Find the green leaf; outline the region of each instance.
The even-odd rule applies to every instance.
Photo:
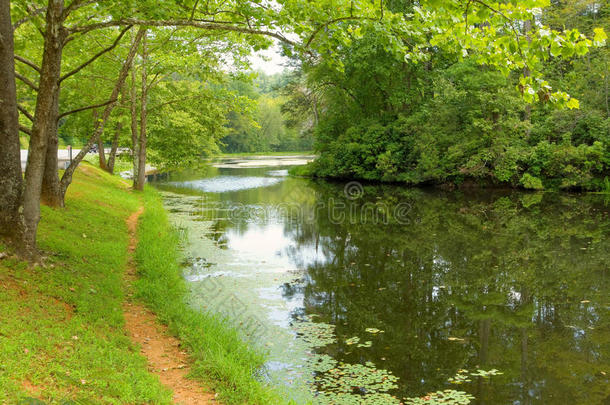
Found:
[[[567,108],[572,109],[578,109],[580,108],[579,104],[579,100],[575,98],[571,98],[567,101],[566,106]]]
[[[595,28],[594,31],[594,37],[593,41],[596,46],[601,46],[605,45],[605,43],[608,37],[603,28]]]

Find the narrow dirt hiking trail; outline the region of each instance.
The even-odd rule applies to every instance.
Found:
[[[180,342],[168,334],[166,327],[158,322],[155,315],[145,307],[128,297],[123,307],[126,324],[126,329],[132,340],[141,347],[141,353],[148,359],[149,371],[158,375],[162,384],[173,391],[173,403],[186,405],[203,404],[218,404],[213,393],[204,389],[200,384],[186,377],[190,370],[186,353],[180,349]],[[141,207],[127,219],[130,238],[129,245],[129,262],[125,277],[129,288],[132,282],[136,279],[134,254],[137,244],[136,230],[139,217],[145,210]]]

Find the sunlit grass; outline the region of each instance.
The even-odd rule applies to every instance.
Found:
[[[48,402],[72,400],[82,403],[171,403],[171,394],[159,384],[158,378],[148,372],[146,362],[125,334],[122,307],[124,292],[122,275],[126,264],[128,236],[125,219],[139,204],[137,197],[127,191],[121,180],[85,164],[76,174],[68,193],[65,211],[43,207],[38,243],[48,256],[45,267],[30,268],[24,263],[11,259],[0,260],[0,403],[17,403],[27,397],[35,397]]]

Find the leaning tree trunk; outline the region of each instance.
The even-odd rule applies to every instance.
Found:
[[[46,159],[48,130],[51,120],[56,120],[58,115],[54,108],[56,106],[55,99],[59,91],[59,82],[61,71],[61,62],[66,33],[62,26],[62,15],[64,8],[64,0],[49,0],[46,13],[46,22],[44,36],[44,44],[43,57],[33,125],[30,138],[27,166],[25,174],[24,205],[23,211],[25,222],[25,241],[28,247],[34,249],[36,245],[36,236],[38,224],[40,217],[40,205],[41,189]]]
[[[146,45],[146,33],[142,42],[142,49],[141,92],[140,115],[139,151],[137,156],[138,162],[138,169],[137,176],[134,172],[134,189],[142,191],[143,189],[145,181],[146,167],[146,156],[147,134],[147,95],[148,91],[147,76],[147,69],[146,65],[148,56]]]
[[[69,167],[64,173],[60,181],[61,191],[61,199],[65,198],[65,194],[72,180],[73,175],[76,169],[85,156],[88,151],[104,130],[105,125],[113,110],[118,96],[125,81],[132,65],[133,60],[146,29],[140,28],[133,41],[127,57],[122,67],[110,97],[110,100],[116,101],[107,104],[102,115],[99,125],[91,136],[86,144],[76,156]]]
[[[56,117],[49,120],[47,131],[47,138],[48,142],[47,147],[45,166],[41,191],[41,203],[53,207],[64,207],[64,202],[60,190],[60,182],[58,172],[58,121]],[[53,113],[58,114],[59,90],[55,97],[53,109]]]
[[[24,247],[24,228],[23,217],[21,212],[23,183],[22,178],[19,136],[19,126],[14,69],[14,54],[13,27],[11,22],[10,7],[10,1],[1,1],[0,6],[0,93],[3,97],[0,97],[0,235],[7,237],[9,241],[17,247]]]

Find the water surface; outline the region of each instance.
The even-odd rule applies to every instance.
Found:
[[[326,403],[415,403],[416,399],[443,390],[478,404],[610,404],[609,361],[610,342],[608,269],[610,261],[610,201],[602,196],[519,192],[447,192],[390,186],[328,183],[287,177],[285,167],[246,167],[233,168],[228,165],[172,174],[168,180],[158,183],[173,221],[188,232],[189,242],[185,253],[191,259],[184,273],[191,286],[193,306],[227,316],[252,341],[269,352],[269,361],[261,377],[283,388],[296,400]]]

